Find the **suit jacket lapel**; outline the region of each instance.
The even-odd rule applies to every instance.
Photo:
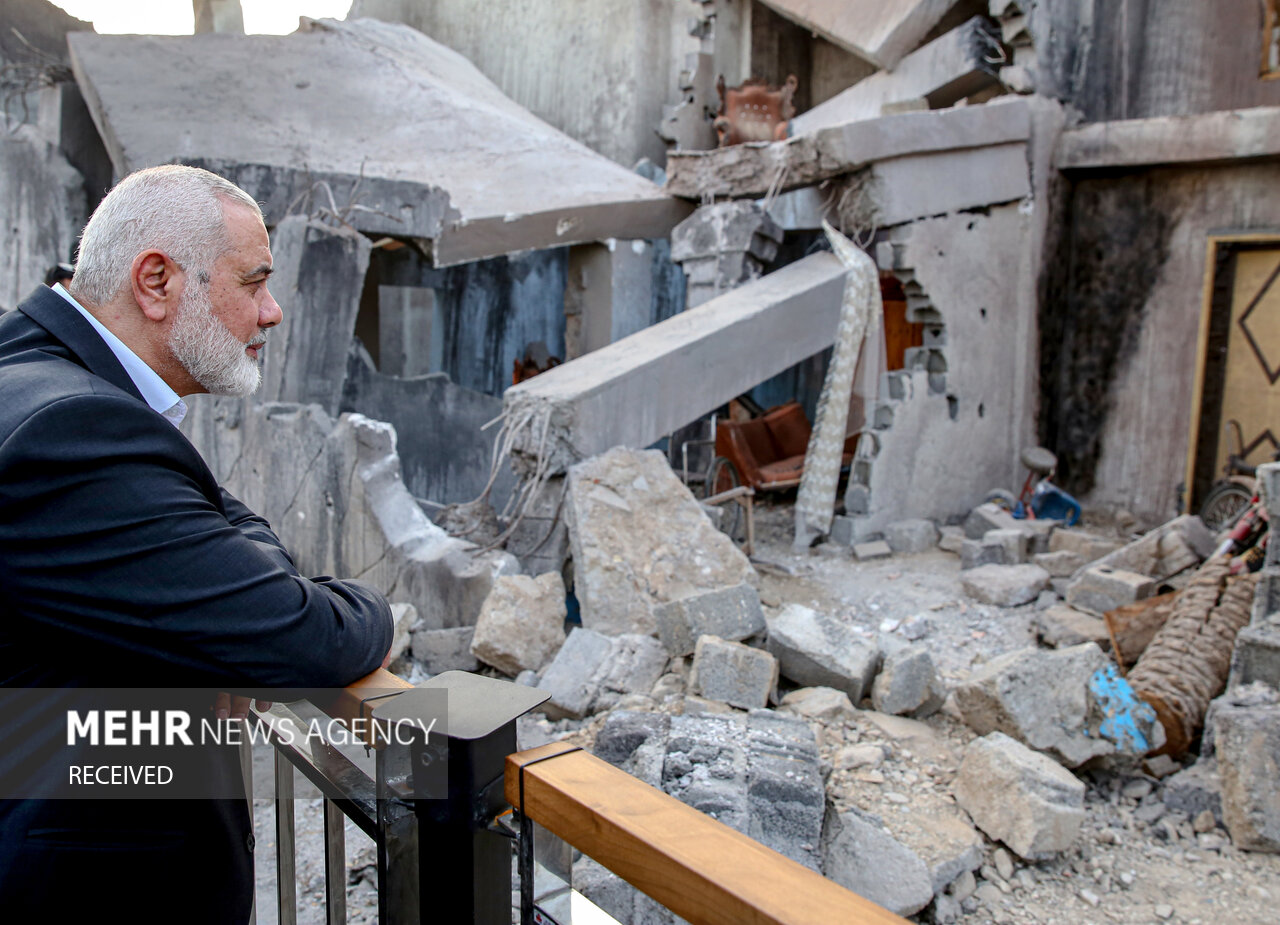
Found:
[[[64,298],[47,287],[41,285],[17,308],[46,330],[57,340],[64,344],[87,369],[114,385],[142,400],[142,395],[115,355],[97,332]]]

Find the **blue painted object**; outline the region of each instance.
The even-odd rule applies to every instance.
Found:
[[[1082,510],[1078,501],[1061,489],[1045,480],[1037,485],[1030,505],[1036,517],[1064,521],[1067,527],[1073,526],[1079,521]]]
[[[1107,665],[1094,673],[1088,682],[1093,701],[1104,716],[1095,733],[1116,745],[1119,751],[1136,755],[1144,755],[1153,748],[1148,734],[1158,720],[1154,709],[1137,697],[1128,681],[1120,676],[1115,665]]]

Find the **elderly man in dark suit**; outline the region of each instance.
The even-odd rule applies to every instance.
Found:
[[[132,173],[109,193],[85,227],[71,286],[42,287],[0,321],[0,685],[25,688],[176,687],[244,692],[273,686],[337,688],[380,666],[393,634],[388,604],[377,592],[354,581],[302,577],[268,524],[221,489],[196,450],[176,428],[187,408],[180,397],[197,393],[248,396],[259,383],[258,359],[271,328],[283,317],[267,286],[273,263],[259,206],[238,187],[204,170],[170,165]],[[0,803],[0,906],[9,916],[25,911],[55,922],[76,911],[126,912],[133,921],[246,922],[251,900],[253,837],[244,800],[110,801],[7,799]],[[58,727],[63,718],[52,710],[47,718],[0,716],[0,770],[21,770],[28,733],[44,719]],[[210,753],[226,776],[237,772],[233,748]]]

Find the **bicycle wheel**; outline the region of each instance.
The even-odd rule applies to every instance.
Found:
[[[704,483],[703,497],[707,498],[739,486],[741,482],[739,474],[733,463],[725,457],[716,457],[709,468]],[[721,512],[721,530],[737,542],[744,541],[743,531],[745,527],[742,507],[737,500],[731,500],[718,505]]]
[[[1215,534],[1231,527],[1248,508],[1252,500],[1252,494],[1248,488],[1236,482],[1225,481],[1215,485],[1207,495],[1198,514],[1207,527]]]

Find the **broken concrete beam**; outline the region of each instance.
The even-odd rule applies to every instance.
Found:
[[[939,536],[938,529],[933,521],[919,518],[893,522],[884,527],[885,539],[895,553],[912,554],[925,552],[937,546]]]
[[[1280,703],[1244,706],[1219,702],[1214,709],[1215,749],[1221,784],[1222,814],[1235,848],[1280,854],[1280,780],[1275,771],[1280,764]]]
[[[1087,569],[1072,582],[1067,591],[1066,602],[1069,606],[1099,616],[1109,611],[1150,597],[1155,592],[1156,582],[1146,575],[1100,565],[1096,565]]]
[[[887,654],[882,667],[873,684],[871,694],[874,707],[879,712],[894,715],[907,715],[919,718],[927,717],[940,708],[946,696],[946,689],[937,675],[927,646],[915,645]]]
[[[504,412],[511,421],[528,416],[534,422],[517,434],[515,452],[527,460],[544,456],[550,471],[557,472],[615,446],[645,447],[775,374],[831,345],[836,333],[844,284],[844,268],[832,253],[816,253],[706,303],[519,384],[504,392]]]
[[[534,578],[523,575],[499,577],[485,601],[475,627],[471,651],[477,659],[513,677],[526,670],[539,671],[555,656],[565,642],[564,620],[567,614],[564,582],[559,572],[550,572]]]
[[[686,306],[694,307],[760,276],[765,264],[773,260],[784,233],[759,203],[745,199],[704,205],[673,229],[671,235],[671,259],[682,265],[687,281]]]
[[[343,376],[333,374],[346,368],[371,250],[368,238],[350,229],[333,227],[301,216],[291,216],[276,226],[270,242],[275,265],[272,283],[286,305],[282,321],[272,330],[262,365],[262,384],[256,400],[263,403],[276,401],[319,404],[330,415],[338,413],[343,387]]]
[[[396,602],[413,603],[428,629],[473,625],[498,575],[519,573],[519,565],[509,553],[493,551],[477,555],[476,546],[446,534],[426,516],[402,482],[393,427],[360,415],[343,415],[335,421],[316,405],[255,405],[252,401],[201,396],[189,402],[190,408],[182,428],[226,489],[270,522],[305,574],[357,574]]]
[[[649,692],[666,667],[667,655],[655,638],[634,634],[606,636],[588,629],[575,628],[539,680],[538,687],[552,695],[543,708],[547,715],[580,718],[612,707],[622,695]]]
[[[575,587],[585,627],[609,634],[636,632],[651,634],[659,630],[655,607],[713,591],[735,591],[756,576],[747,558],[726,535],[717,531],[659,451],[617,448],[576,465],[569,472],[565,509],[575,570]]]
[[[992,839],[1002,842],[1022,858],[1029,860],[1047,859],[1065,850],[1074,840],[1084,819],[1085,785],[1057,763],[999,732],[993,732],[969,744],[956,778],[954,792],[957,802],[972,818],[975,824]]]
[[[1016,565],[985,565],[961,572],[961,584],[967,594],[979,601],[1005,607],[1018,606],[1034,600],[1049,585],[1049,574],[1037,566],[1026,564]]]
[[[1237,635],[1228,686],[1232,688],[1261,681],[1274,689],[1280,690],[1280,616],[1247,626]]]
[[[930,871],[922,859],[881,828],[864,819],[859,813],[831,811],[828,816],[823,835],[825,876],[899,916],[915,915],[933,900],[934,892]]]
[[[1058,170],[1067,171],[1174,164],[1211,163],[1280,155],[1280,107],[1261,106],[1255,108],[1210,112],[1199,114],[1101,122],[1062,132],[1054,157],[1054,165]]]
[[[698,638],[703,635],[713,635],[733,641],[745,639],[763,632],[766,625],[757,591],[747,583],[728,588],[711,590],[673,601],[656,605],[653,610],[660,638],[671,656],[686,656],[694,652]]]
[[[1216,545],[1215,538],[1197,515],[1181,515],[1103,557],[1094,565],[1124,570],[1146,575],[1159,582],[1199,563],[1211,555]]]
[[[1097,646],[1089,643],[1055,651],[1027,648],[1000,655],[976,669],[970,677],[955,688],[955,703],[967,725],[980,735],[1000,731],[1072,768],[1096,757],[1114,753],[1113,743],[1097,735],[1095,727],[1099,721],[1088,698],[1092,675],[1107,664],[1107,658]]]
[[[476,671],[480,664],[470,650],[474,627],[466,626],[441,629],[419,629],[411,634],[410,650],[414,660],[427,674],[434,675],[450,670]]]
[[[832,43],[883,69],[892,70],[904,56],[917,47],[948,11],[956,5],[956,0],[910,0],[898,3],[884,3],[877,0],[856,0],[835,4],[814,0],[762,0],[765,4],[783,16],[825,38]]]
[[[797,604],[789,604],[768,622],[767,649],[777,657],[781,674],[798,684],[817,687],[829,687],[845,692],[855,705],[868,693],[881,661],[881,654],[878,646],[855,635],[848,626],[836,618]]]
[[[1026,144],[1020,142],[986,147],[910,155],[876,162],[844,182],[847,193],[840,194],[837,214],[844,227],[889,227],[929,216],[994,205],[1023,199],[1031,193]]]
[[[574,141],[513,102],[461,55],[407,26],[366,19],[309,21],[291,35],[118,36],[76,32],[70,39],[72,65],[119,177],[144,166],[201,158],[200,167],[246,167],[231,177],[268,205],[269,221],[281,219],[286,211],[325,212],[365,233],[427,238],[436,267],[507,253],[622,237],[661,238],[690,210],[650,181]],[[174,87],[212,84],[229,72],[241,77],[240,93],[202,96],[195,110],[189,94],[173,93]],[[501,163],[505,182],[496,185],[486,164]],[[272,126],[270,133],[243,132],[246,121]],[[159,130],[162,124],[183,124],[181,134]],[[547,164],[557,164],[554,183],[548,178]]]
[[[1043,644],[1051,648],[1060,649],[1091,642],[1106,650],[1110,649],[1111,644],[1105,622],[1099,618],[1063,605],[1055,605],[1047,608],[1036,615],[1034,622],[1037,638]]]
[[[908,112],[837,125],[774,143],[750,143],[707,151],[671,151],[668,155],[666,190],[675,195],[697,200],[704,195],[740,197],[765,195],[781,176],[784,191],[806,187],[876,162],[910,155],[975,148],[1028,141],[1031,123],[1028,105],[1019,101],[942,111]]]
[[[841,93],[794,118],[791,123],[793,134],[799,135],[838,124],[878,117],[884,104],[919,97],[926,98],[932,108],[944,108],[996,82],[997,67],[992,61],[992,52],[1000,46],[985,17],[977,16],[903,58],[892,71],[882,71],[858,82]]]
[[[741,709],[764,708],[776,690],[778,675],[778,661],[767,652],[705,634],[698,639],[695,649],[690,684],[695,692],[708,699],[723,702]]]

